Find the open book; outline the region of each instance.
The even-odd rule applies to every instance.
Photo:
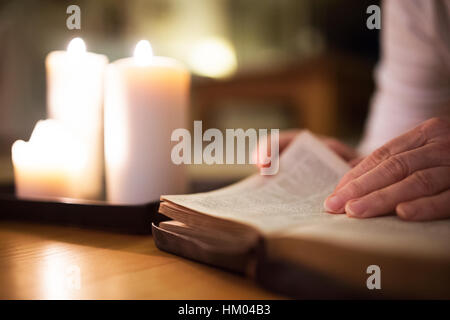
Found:
[[[358,290],[384,293],[388,297],[450,297],[450,220],[427,222],[405,222],[393,215],[369,219],[350,218],[345,215],[326,213],[323,208],[324,199],[331,193],[341,177],[349,169],[348,165],[310,133],[302,131],[282,154],[278,174],[271,176],[254,175],[235,184],[215,191],[188,195],[162,195],[159,212],[172,219],[154,226],[155,241],[161,249],[190,258],[237,271],[241,271],[255,264],[263,265],[265,260],[285,262],[302,270],[311,270]],[[380,267],[378,283],[376,278],[368,279],[372,274],[371,264]],[[368,290],[372,287],[381,285],[381,289]],[[273,283],[278,274],[271,273]]]

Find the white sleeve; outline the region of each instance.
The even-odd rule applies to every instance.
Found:
[[[381,42],[382,47],[381,60],[375,72],[377,88],[372,100],[371,108],[363,139],[358,150],[363,154],[368,154],[378,147],[429,118],[437,116],[450,116],[450,0],[434,1],[408,0],[385,0],[382,7]]]

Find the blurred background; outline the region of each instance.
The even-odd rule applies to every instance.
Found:
[[[45,57],[51,50],[64,49],[73,37],[80,36],[85,40],[89,51],[106,54],[111,61],[131,55],[136,42],[141,39],[148,39],[152,44],[155,54],[173,57],[184,62],[192,72],[191,120],[203,120],[203,128],[308,128],[316,133],[336,136],[353,145],[357,143],[361,134],[371,95],[374,89],[372,73],[378,58],[378,31],[366,28],[366,7],[379,1],[356,0],[348,1],[326,0],[117,0],[77,1],[44,0],[0,0],[0,180],[4,183],[12,180],[10,149],[13,142],[18,139],[28,140],[36,121],[46,118]],[[252,169],[247,166],[222,166],[190,165],[189,170],[194,181],[219,181],[240,179]],[[66,9],[71,3],[81,7],[81,30],[68,30],[66,26]]]

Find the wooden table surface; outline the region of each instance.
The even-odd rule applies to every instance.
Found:
[[[250,280],[240,276],[177,257],[158,250],[155,246],[151,236],[141,236],[127,235],[65,227],[0,221],[0,299],[263,299],[279,297],[259,287]]]

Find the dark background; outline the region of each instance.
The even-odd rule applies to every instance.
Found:
[[[0,180],[11,180],[10,147],[17,138],[27,141],[37,120],[46,118],[45,57],[50,51],[64,49],[73,37],[80,36],[85,40],[89,51],[106,54],[112,60],[131,55],[136,41],[147,38],[152,44],[155,54],[173,57],[183,61],[193,72],[191,118],[204,121],[204,127],[231,128],[308,128],[317,133],[336,136],[351,144],[356,144],[360,137],[373,89],[372,70],[378,59],[378,31],[366,28],[366,7],[379,1],[295,0],[111,0],[96,1],[18,0],[10,1],[0,0]],[[228,74],[205,74],[192,58],[198,47],[212,41],[226,42],[228,48],[216,47],[207,55]],[[225,173],[218,168],[201,167],[191,168],[193,176],[245,175],[245,169],[229,168]],[[66,26],[66,7],[75,3],[81,7],[81,30],[68,30]]]

